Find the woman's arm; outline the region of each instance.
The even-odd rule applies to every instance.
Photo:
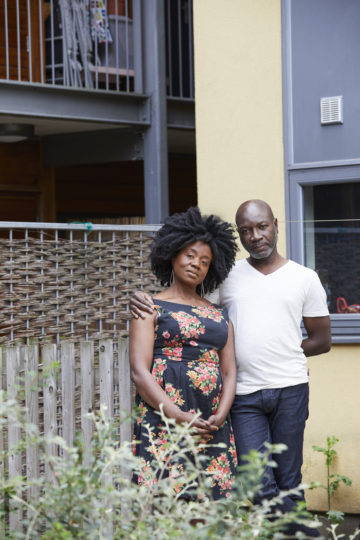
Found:
[[[236,369],[234,345],[234,332],[232,323],[229,321],[228,339],[226,345],[220,352],[220,364],[223,381],[223,387],[220,402],[216,414],[210,416],[208,420],[210,424],[220,427],[226,419],[234,399],[236,387]]]
[[[206,421],[200,418],[195,419],[193,414],[181,410],[167,395],[161,386],[157,383],[150,370],[152,365],[154,344],[154,325],[158,314],[154,313],[152,314],[146,314],[143,319],[132,319],[130,326],[130,368],[131,378],[143,400],[156,410],[160,410],[160,404],[163,404],[163,410],[165,415],[170,418],[174,418],[177,423],[187,422],[192,424],[200,434],[206,436],[216,429]]]

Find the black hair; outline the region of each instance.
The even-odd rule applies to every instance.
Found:
[[[191,207],[186,212],[174,214],[164,220],[164,224],[155,236],[152,246],[150,255],[151,269],[162,285],[170,285],[172,269],[172,259],[186,246],[198,241],[208,244],[212,253],[212,260],[207,274],[203,283],[205,293],[213,291],[227,276],[234,263],[238,248],[233,228],[231,224],[214,215],[202,216],[198,207]]]

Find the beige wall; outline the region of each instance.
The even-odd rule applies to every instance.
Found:
[[[285,203],[282,119],[281,11],[281,0],[194,0],[194,18],[198,194],[199,207],[206,212],[214,212],[233,222],[237,205],[249,198],[263,198],[269,202],[279,220],[279,251],[285,254]],[[348,512],[360,512],[360,469],[359,465],[360,441],[360,373],[360,346],[334,346],[330,354],[310,359],[311,375],[311,392],[310,415],[306,430],[304,471],[306,480],[325,480],[324,458],[311,450],[313,444],[324,446],[327,435],[336,435],[340,440],[336,448],[339,453],[337,472],[353,477],[353,488],[341,488],[333,506]],[[317,489],[307,495],[310,508],[325,509],[325,493]]]
[[[333,508],[349,512],[360,513],[360,391],[359,387],[360,375],[360,347],[356,345],[333,345],[330,353],[309,359],[310,377],[310,412],[309,419],[305,433],[304,474],[304,481],[315,480],[326,484],[326,473],[325,460],[322,454],[312,451],[312,445],[326,447],[326,437],[335,435],[339,440],[334,448],[338,453],[338,458],[335,462],[332,472],[350,477],[353,482],[352,487],[340,487],[333,501]],[[307,493],[307,500],[310,506],[319,510],[327,510],[326,491],[318,489]]]
[[[206,212],[214,212],[233,222],[237,205],[250,198],[264,198],[272,205],[279,220],[284,222],[284,178],[282,132],[281,57],[281,23],[280,0],[194,0],[195,77],[198,175],[198,198],[200,208]],[[280,239],[285,237],[281,230]]]

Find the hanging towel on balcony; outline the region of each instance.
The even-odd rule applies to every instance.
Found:
[[[109,27],[107,12],[105,2],[102,0],[90,0],[91,26],[91,31],[92,39],[98,43],[109,43],[109,44],[113,42]]]
[[[92,48],[92,41],[90,33],[89,8],[89,0],[58,0],[61,14],[61,18],[63,25],[63,42],[66,53],[63,60],[64,66],[64,81],[66,85],[75,86],[85,86],[89,88],[93,86],[89,65],[91,60]]]

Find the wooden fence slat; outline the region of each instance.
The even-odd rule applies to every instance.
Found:
[[[105,405],[106,409],[103,411],[106,418],[111,419],[113,415],[113,400],[114,398],[113,393],[114,383],[113,368],[114,364],[113,359],[113,343],[111,339],[99,340],[99,369],[100,391],[100,407]],[[111,475],[113,470],[109,467],[103,478],[105,484],[110,484],[112,481]],[[104,538],[112,538],[112,525],[110,525],[103,532]],[[108,501],[104,501],[104,504],[108,504]]]
[[[75,373],[75,354],[74,343],[68,342],[63,342],[61,345],[61,373],[62,413],[62,435],[64,439],[69,446],[72,446],[75,438]]]
[[[93,421],[87,417],[87,414],[93,411],[94,403],[94,343],[91,341],[84,341],[80,343],[80,358],[81,380],[81,422],[84,445],[85,449],[89,448],[93,430]],[[86,464],[87,461],[87,456],[85,455],[84,460]]]
[[[37,343],[26,347],[22,347],[21,350],[23,357],[25,377],[25,404],[27,411],[27,420],[32,424],[39,426],[38,380],[39,350]],[[39,451],[38,444],[27,444],[26,451],[26,472],[27,480],[31,481],[39,477]],[[37,486],[31,485],[28,491],[28,499],[30,502],[38,497],[39,491]]]
[[[22,475],[22,463],[21,454],[16,449],[21,439],[21,428],[10,422],[8,426],[8,473],[10,479]],[[18,380],[21,368],[20,347],[8,347],[5,349],[6,361],[7,383],[7,392],[9,398],[17,398],[19,382]],[[10,508],[9,525],[10,531],[22,530],[22,508],[18,507],[17,503],[11,503]],[[11,451],[13,448],[15,451]]]
[[[100,406],[106,405],[106,409],[104,414],[107,418],[111,418],[113,415],[113,389],[114,385],[113,368],[113,343],[111,339],[99,340],[99,369],[100,391]]]
[[[80,343],[80,377],[78,382],[75,378],[75,343],[63,342],[60,349],[60,368],[59,381],[55,364],[59,357],[58,347],[54,344],[44,344],[41,352],[43,401],[43,411],[40,409],[39,400],[41,396],[39,389],[39,345],[9,347],[0,349],[0,388],[5,386],[9,397],[16,399],[21,403],[24,395],[28,421],[38,426],[43,412],[45,437],[55,437],[58,433],[58,421],[59,396],[61,396],[62,420],[62,437],[69,446],[73,445],[75,436],[76,422],[76,409],[81,408],[81,426],[85,448],[89,447],[94,425],[85,415],[95,407],[96,384],[99,384],[100,406],[105,406],[104,414],[108,420],[114,416],[114,382],[119,389],[119,409],[130,416],[132,403],[132,398],[128,352],[128,339],[120,339],[118,343],[118,370],[114,369],[114,356],[113,341],[109,339],[99,340],[99,358],[98,379],[95,375],[94,343],[90,341]],[[8,473],[10,479],[23,473],[22,466],[25,461],[28,480],[36,478],[40,473],[39,449],[29,445],[21,454],[15,450],[21,440],[22,430],[11,421],[0,436],[0,450],[6,446],[10,451],[5,463],[0,463],[0,474]],[[23,510],[11,500],[10,504],[9,523],[10,532],[23,530]],[[131,425],[129,421],[120,425],[120,442],[131,441]],[[46,451],[49,456],[58,456],[59,449],[56,443],[48,441]],[[55,480],[50,466],[46,462],[44,475],[47,480],[51,482]],[[112,470],[110,466],[103,478],[106,485],[112,482]],[[27,495],[29,502],[38,496],[37,490],[31,487]],[[0,527],[0,539],[4,536],[6,530],[5,521]],[[80,392],[75,393],[76,383],[80,388]],[[111,526],[106,535],[111,538]],[[123,474],[130,474],[124,466]],[[61,388],[57,388],[57,382],[61,383]],[[20,393],[23,388],[24,394]]]
[[[5,471],[3,458],[4,446],[4,431],[2,425],[0,427],[0,474],[3,479]],[[0,390],[3,390],[3,348],[0,348]],[[0,538],[3,538],[5,535],[5,520],[3,516],[3,519],[0,519]],[[1,510],[4,511],[4,507],[2,507]]]
[[[44,422],[44,437],[54,438],[57,434],[57,421],[56,417],[57,409],[57,391],[56,374],[54,366],[57,359],[57,348],[55,344],[44,344],[42,351],[42,359],[45,375],[43,387],[43,400]],[[47,443],[46,448],[46,453],[50,456],[56,456],[57,451],[55,443]],[[51,468],[48,463],[45,463],[45,474],[47,481],[54,482],[54,476]]]
[[[125,413],[129,420],[120,424],[120,442],[129,441],[130,443],[132,432],[130,418],[132,407],[131,385],[130,376],[129,351],[128,339],[126,338],[121,338],[118,343],[118,363],[119,385],[119,409]]]

